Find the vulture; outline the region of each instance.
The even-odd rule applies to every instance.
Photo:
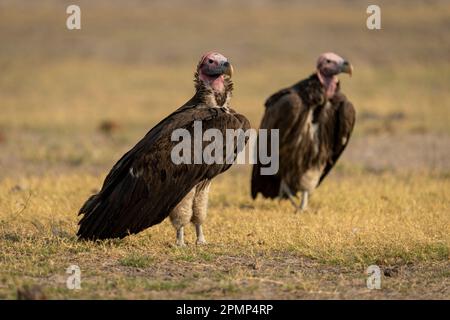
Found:
[[[261,122],[260,129],[279,129],[279,172],[274,175],[261,175],[260,170],[263,166],[259,160],[253,167],[251,182],[251,194],[254,200],[260,192],[265,198],[287,198],[295,206],[295,211],[307,209],[309,195],[318,187],[333,167],[348,144],[355,122],[355,110],[352,104],[341,91],[338,77],[339,73],[348,73],[351,77],[353,68],[350,63],[334,53],[329,52],[321,54],[317,61],[315,72],[307,78],[270,96],[265,103],[265,113]],[[302,193],[301,202],[297,197],[298,192]]]
[[[176,245],[184,246],[184,227],[191,222],[196,226],[197,245],[205,243],[202,226],[207,214],[208,193],[212,179],[230,168],[234,161],[217,161],[211,164],[201,163],[178,163],[173,161],[171,156],[172,150],[178,142],[171,140],[172,133],[178,129],[184,130],[194,137],[195,120],[201,122],[203,132],[209,129],[214,129],[225,135],[227,129],[247,131],[251,126],[246,117],[238,113],[229,106],[233,87],[231,79],[233,68],[226,57],[216,52],[209,52],[202,56],[198,64],[194,78],[196,92],[192,98],[182,106],[157,124],[129,151],[122,156],[107,175],[99,192],[91,196],[80,209],[79,213],[82,217],[79,222],[79,229],[77,234],[80,239],[92,240],[112,238],[123,238],[130,234],[135,234],[147,228],[160,223],[168,216],[176,230]],[[231,156],[233,160],[240,151],[235,147]],[[201,145],[204,149],[206,144],[202,138]]]

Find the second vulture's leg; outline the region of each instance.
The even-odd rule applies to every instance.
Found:
[[[293,206],[294,206],[295,212],[298,210],[298,206],[295,200],[297,200],[296,198],[293,194],[288,186],[284,181],[285,180],[281,180],[279,195],[281,198],[285,193],[288,197],[288,198]]]
[[[197,238],[196,243],[197,245],[206,244],[203,232],[202,225],[206,218],[207,214],[208,198],[209,190],[211,182],[209,181],[203,181],[195,187],[196,191],[193,201],[193,207],[192,223],[195,225]]]
[[[181,247],[185,246],[184,237],[184,227],[189,224],[192,218],[193,212],[192,207],[193,201],[195,194],[195,186],[183,199],[172,211],[169,216],[173,226],[176,230],[176,245]]]
[[[300,210],[303,211],[307,209],[308,204],[309,192],[307,191],[303,191],[302,196],[302,198],[300,206]]]

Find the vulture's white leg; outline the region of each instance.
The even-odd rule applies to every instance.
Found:
[[[192,223],[195,225],[197,238],[196,243],[197,245],[206,244],[206,242],[203,234],[202,225],[206,218],[207,214],[208,198],[210,185],[210,181],[204,181],[196,186],[196,190],[193,202],[193,210]]]
[[[193,213],[192,206],[195,193],[195,186],[183,199],[172,211],[169,216],[171,221],[173,225],[176,230],[176,246],[185,246],[184,237],[184,226],[189,224],[192,218]]]
[[[301,203],[300,206],[300,210],[303,211],[307,209],[308,203],[309,194],[308,191],[304,191],[302,197]]]
[[[197,224],[196,226],[195,224],[196,229],[196,233],[197,237],[196,244],[206,244],[206,243],[203,232],[202,226],[201,224]]]
[[[186,246],[184,240],[184,227],[182,226],[176,230],[176,245],[180,247],[182,247]]]
[[[282,180],[280,186],[280,192],[281,198],[285,193],[288,197],[288,198],[295,209],[296,212],[298,208],[298,206],[295,200],[296,200],[296,198],[291,191],[287,184]]]

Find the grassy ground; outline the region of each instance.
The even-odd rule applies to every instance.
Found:
[[[0,298],[15,298],[17,289],[38,284],[49,298],[431,298],[450,299],[450,103],[448,98],[450,41],[448,34],[450,7],[444,0],[426,6],[420,2],[381,2],[383,31],[368,31],[365,26],[367,2],[323,2],[253,5],[214,5],[197,2],[188,7],[182,2],[159,4],[81,1],[82,31],[65,31],[65,3],[60,1],[24,2],[0,1],[0,153]],[[205,232],[209,245],[195,247],[193,229],[187,230],[188,248],[173,247],[175,233],[168,221],[126,240],[95,243],[76,242],[77,210],[89,194],[98,189],[107,171],[147,130],[191,96],[193,68],[202,52],[215,48],[230,57],[236,69],[234,106],[258,126],[264,99],[272,92],[311,73],[318,53],[333,50],[347,57],[355,66],[354,78],[342,77],[343,90],[358,108],[357,125],[350,146],[334,172],[312,197],[308,212],[294,216],[289,203],[263,200],[251,201],[249,194],[249,167],[237,167],[214,180]],[[65,288],[67,266],[79,264],[82,274],[82,290],[72,291]],[[382,290],[367,290],[365,269],[372,264],[382,267]],[[99,129],[103,123],[113,123],[112,132]]]
[[[2,272],[0,294],[4,297],[13,298],[17,287],[34,283],[41,284],[52,298],[96,298],[105,297],[128,298],[190,298],[229,297],[300,298],[417,297],[448,298],[450,293],[448,260],[450,239],[449,180],[430,175],[385,175],[357,174],[333,179],[323,186],[312,200],[310,210],[306,213],[294,215],[289,203],[263,200],[250,201],[247,191],[247,171],[235,170],[217,180],[212,190],[209,218],[205,228],[208,245],[195,247],[193,227],[187,232],[188,247],[181,249],[173,246],[175,234],[169,221],[122,241],[110,241],[98,243],[77,242],[75,237],[77,217],[74,213],[89,193],[101,183],[101,178],[87,175],[50,176],[23,180],[20,188],[11,180],[4,180],[0,187],[2,216],[0,231]],[[383,293],[373,293],[365,287],[365,269],[372,264],[378,264],[389,276],[382,279]],[[65,268],[72,264],[79,265],[82,271],[82,291],[72,291],[65,288]]]

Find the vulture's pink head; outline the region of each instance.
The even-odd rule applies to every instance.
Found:
[[[331,98],[335,93],[337,86],[338,80],[337,76],[341,73],[346,73],[352,75],[353,68],[351,64],[347,61],[338,55],[332,52],[328,52],[320,55],[317,61],[317,74],[322,84],[326,89],[327,98]]]
[[[353,69],[352,65],[347,61],[338,55],[332,52],[328,52],[320,55],[317,61],[317,70],[321,75],[325,77],[329,77],[343,73],[348,73],[351,77]]]
[[[203,82],[205,86],[210,87],[215,91],[220,92],[224,90],[224,80],[228,77],[230,79],[233,73],[233,68],[226,57],[219,53],[215,52],[208,52],[202,56],[199,62],[197,69],[199,80]]]

